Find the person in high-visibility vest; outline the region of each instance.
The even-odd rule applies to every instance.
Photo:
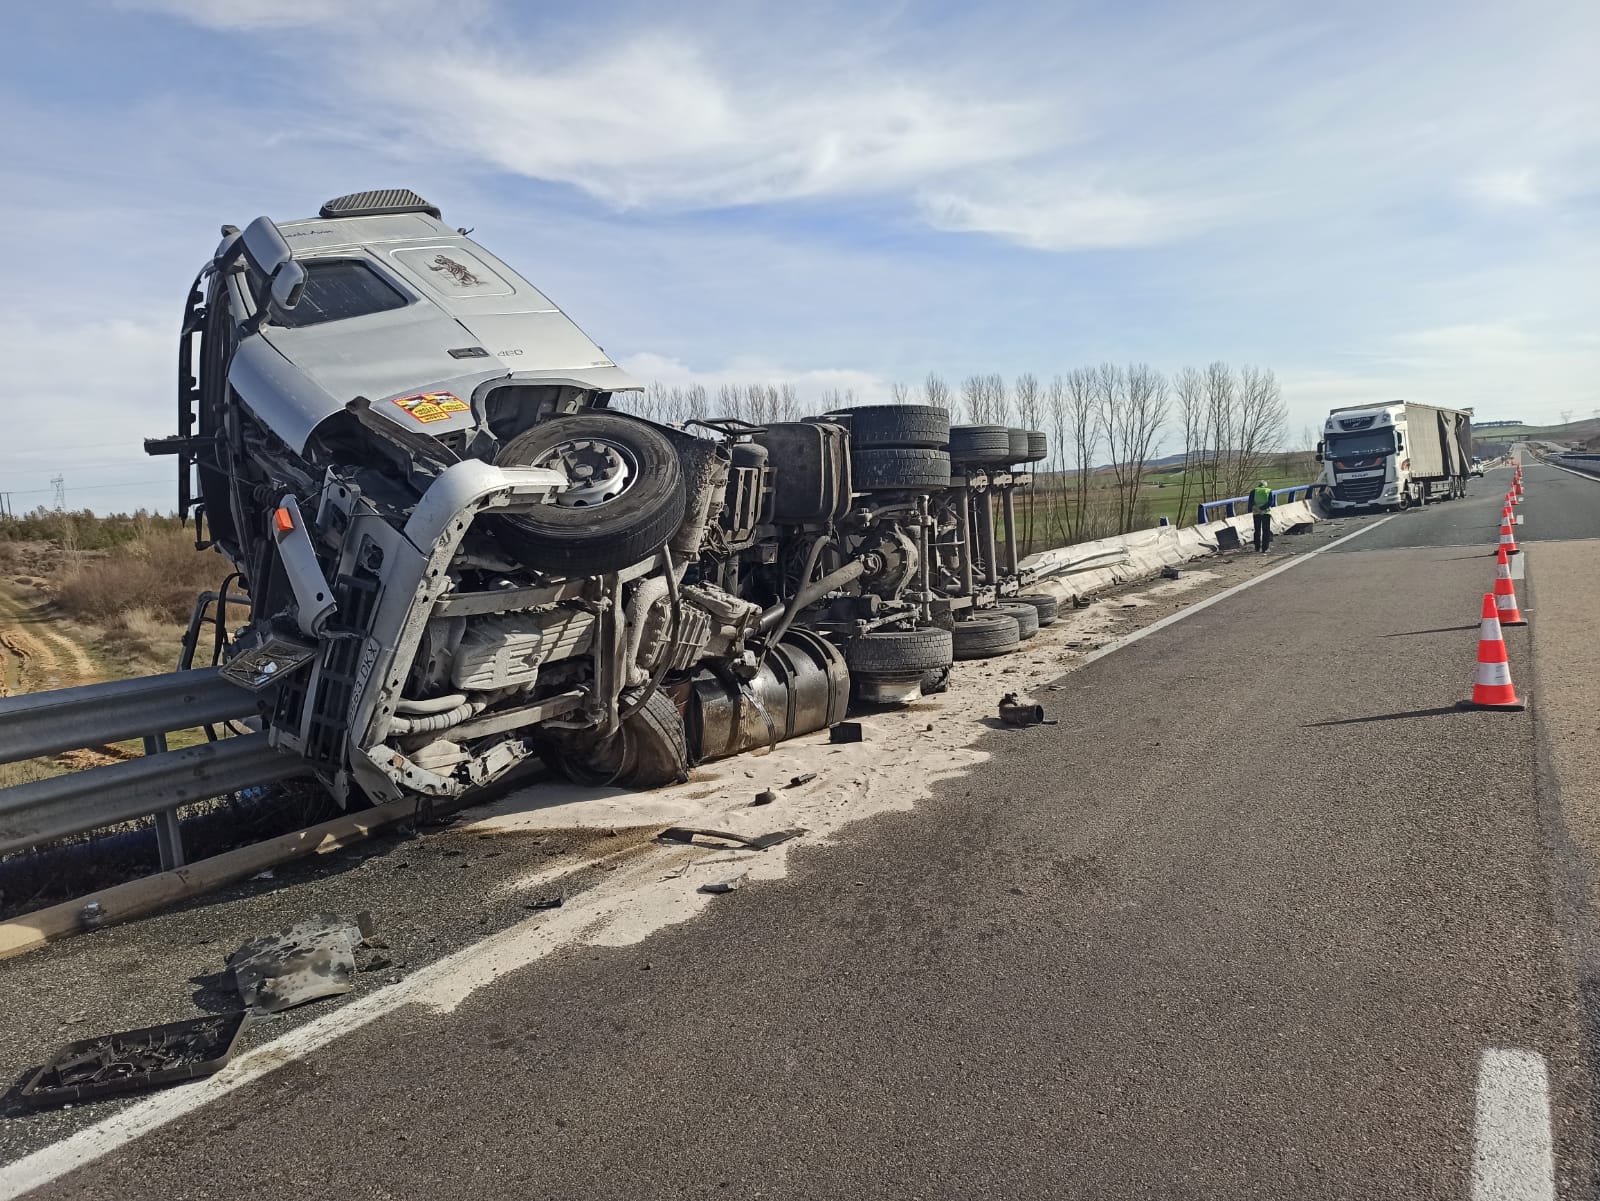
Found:
[[[1260,480],[1249,496],[1249,511],[1254,515],[1254,548],[1257,553],[1265,553],[1269,550],[1272,538],[1272,530],[1270,509],[1272,505],[1272,493],[1265,480]]]

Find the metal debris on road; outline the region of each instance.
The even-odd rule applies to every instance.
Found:
[[[564,899],[563,895],[558,894],[536,898],[524,903],[523,907],[530,910],[546,910],[563,907]]]
[[[770,789],[759,792],[752,801],[752,806],[762,806],[774,803],[777,799],[776,793]]]
[[[998,708],[998,713],[1001,720],[1008,725],[1020,727],[1056,723],[1046,719],[1043,706],[1014,692],[1008,692],[1001,697]]]
[[[1181,573],[1180,569],[1174,566],[1168,566],[1163,568],[1161,574],[1162,578],[1170,580],[1176,580],[1181,577]]]
[[[699,891],[710,894],[723,894],[737,890],[750,874],[744,871],[717,881],[708,882],[701,885]]]
[[[783,830],[753,837],[730,832],[698,828],[670,827],[656,836],[660,842],[693,843],[697,837],[718,839],[735,843],[748,849],[765,850],[806,833],[804,828]]]
[[[785,788],[794,788],[799,787],[814,780],[817,776],[817,772],[809,772],[793,776]]]
[[[864,728],[861,722],[840,722],[830,729],[830,742],[835,744],[858,743],[864,741]]]
[[[91,901],[84,905],[79,912],[79,918],[80,926],[86,931],[97,929],[104,923],[105,913],[103,906],[98,901]]]
[[[215,1073],[230,1060],[247,1015],[240,1011],[83,1039],[64,1046],[17,1091],[19,1101],[33,1109],[51,1108],[185,1082]]]
[[[274,1013],[315,1000],[352,991],[356,948],[370,932],[360,923],[329,914],[317,914],[283,931],[248,941],[225,961],[243,1003],[259,1014]]]

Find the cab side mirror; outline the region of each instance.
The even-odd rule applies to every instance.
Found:
[[[1315,451],[1315,462],[1320,463],[1325,460],[1324,447],[1324,442],[1320,441],[1316,444]]]

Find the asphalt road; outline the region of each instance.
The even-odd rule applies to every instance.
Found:
[[[917,809],[854,826],[836,845],[800,852],[789,876],[723,897],[708,914],[625,947],[576,949],[504,975],[448,1012],[406,1006],[38,1190],[37,1197],[530,1197],[1463,1198],[1485,1170],[1527,1171],[1519,1145],[1481,1165],[1480,1061],[1507,1051],[1547,1066],[1556,1182],[1563,1196],[1584,1196],[1592,1173],[1589,1058],[1557,884],[1576,867],[1551,854],[1532,714],[1459,711],[1475,657],[1477,605],[1488,584],[1482,522],[1499,492],[1401,516],[1081,669],[1048,699],[1059,725],[987,735],[990,759]],[[1588,499],[1532,469],[1525,530],[1551,538]],[[1513,663],[1528,662],[1530,632],[1508,632]]]

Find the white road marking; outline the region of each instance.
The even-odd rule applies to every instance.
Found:
[[[1507,1048],[1487,1048],[1481,1055],[1478,1074],[1472,1178],[1472,1201],[1553,1201],[1555,1196],[1553,1144],[1550,1117],[1548,1073],[1545,1058],[1535,1051]]]
[[[509,928],[439,960],[405,978],[336,1009],[240,1056],[215,1076],[149,1097],[65,1138],[5,1166],[0,1175],[0,1201],[10,1201],[97,1160],[128,1143],[230,1093],[406,1005],[417,1004],[445,1013],[460,1001],[461,981],[503,974],[540,959],[570,940],[551,928],[570,924],[575,934],[593,923],[596,915],[574,906]],[[1317,549],[1296,555],[1273,568],[1122,637],[1074,661],[1075,670],[1369,532],[1398,515],[1389,515]],[[573,870],[570,866],[549,871],[552,880]],[[522,881],[531,888],[538,880]]]
[[[1509,558],[1509,577],[1515,581],[1520,581],[1525,578],[1526,570],[1526,555],[1520,554]]]

